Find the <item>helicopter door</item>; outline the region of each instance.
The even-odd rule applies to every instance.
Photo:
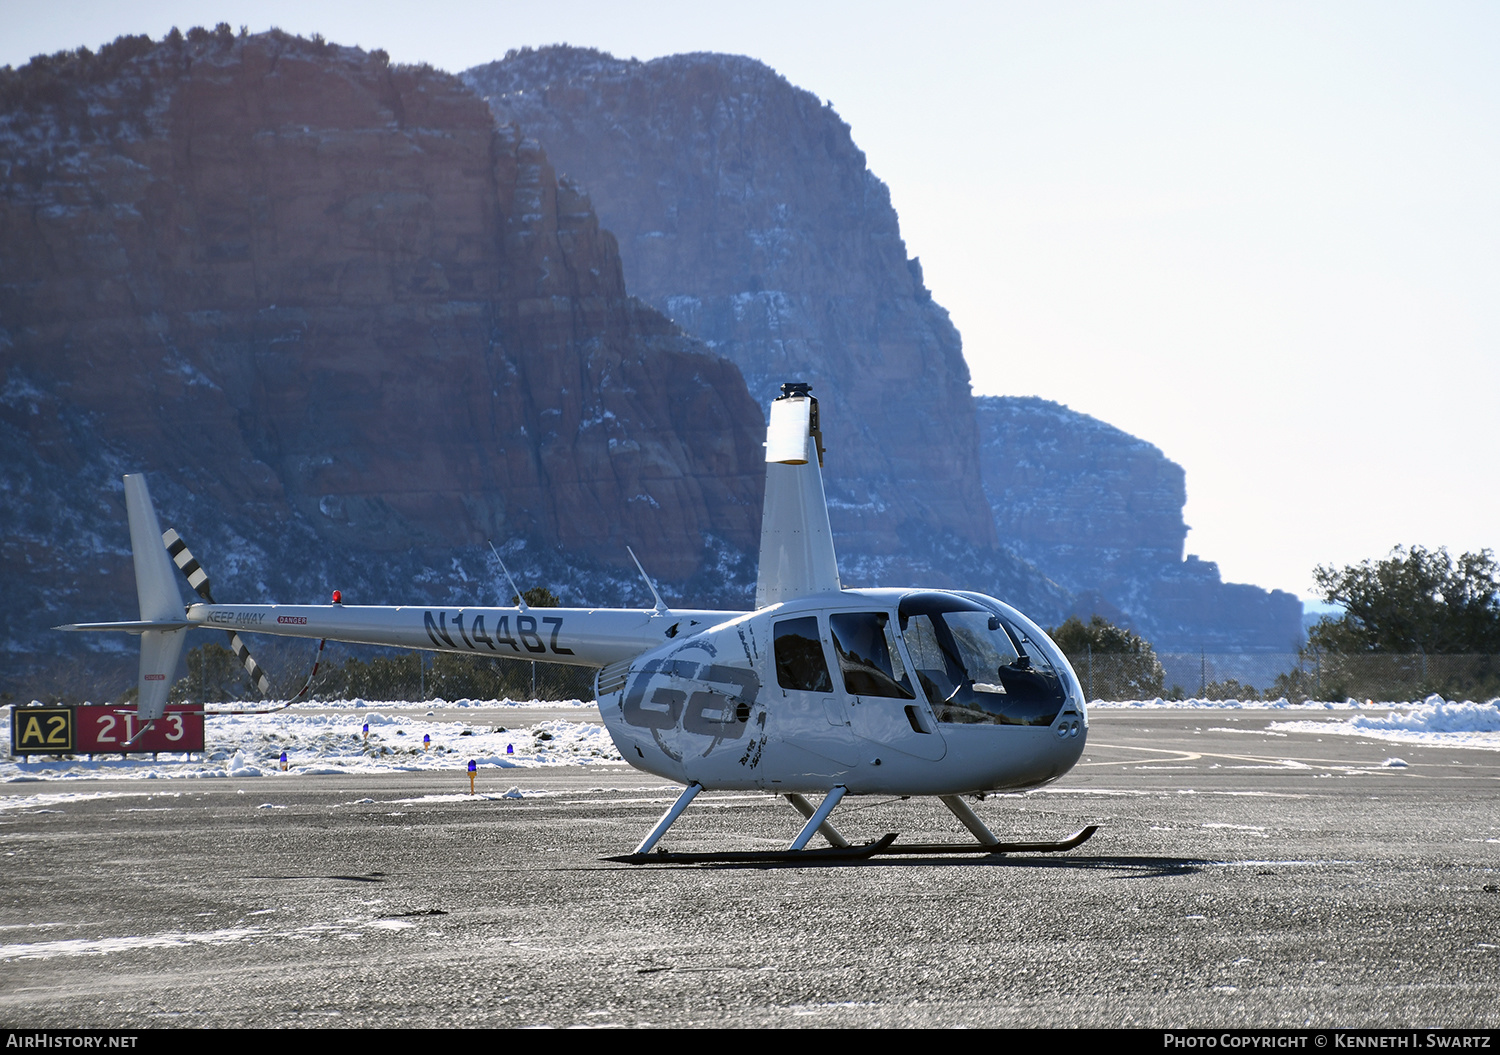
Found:
[[[782,699],[771,707],[772,726],[769,731],[773,738],[846,766],[855,764],[859,754],[845,714],[835,693],[817,616],[810,615],[776,621],[773,629],[775,678]]]
[[[831,635],[848,701],[851,726],[855,736],[928,760],[939,760],[946,754],[946,744],[925,701],[917,699],[900,652],[888,612],[837,612],[828,616]]]

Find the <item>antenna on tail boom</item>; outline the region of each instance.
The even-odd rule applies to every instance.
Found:
[[[670,615],[670,610],[665,604],[655,586],[631,548],[627,546],[627,551],[636,565],[652,594],[655,601],[655,615]]]
[[[527,611],[529,607],[525,599],[524,595],[516,585],[507,568],[491,540],[486,540],[489,545],[514,593],[518,607],[522,612]]]

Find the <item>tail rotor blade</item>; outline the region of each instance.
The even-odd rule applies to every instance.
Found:
[[[162,539],[168,553],[176,565],[187,577],[191,587],[208,603],[214,603],[210,590],[210,581],[208,575],[188,549],[185,542],[174,528],[169,528],[162,534]]]
[[[251,654],[238,634],[230,632],[231,647],[236,657],[240,660],[257,690],[263,695],[270,691],[270,679]]]
[[[211,593],[209,576],[187,547],[186,543],[175,529],[170,528],[161,535],[168,554],[176,565],[186,576],[192,588],[208,603],[214,603]],[[244,667],[253,685],[263,695],[270,691],[270,679],[251,654],[238,633],[230,631],[229,636],[232,650]]]

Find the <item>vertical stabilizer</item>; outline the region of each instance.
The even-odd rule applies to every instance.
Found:
[[[143,475],[125,475],[124,484],[141,622],[168,622],[183,618],[184,610],[173,567],[162,540],[162,533]],[[164,712],[172,682],[186,639],[186,629],[148,630],[142,633],[138,688],[137,715],[145,719],[160,717]]]
[[[766,484],[755,604],[759,608],[807,595],[841,590],[821,474],[822,448],[817,402],[804,383],[783,384],[783,395],[772,403],[766,443]]]

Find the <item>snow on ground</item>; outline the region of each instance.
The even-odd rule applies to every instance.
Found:
[[[301,708],[369,710],[399,708],[408,710],[424,707],[428,708],[489,710],[494,709],[509,711],[532,709],[587,709],[596,707],[594,701],[574,700],[557,701],[549,700],[479,700],[466,698],[452,701],[448,701],[438,698],[413,702],[397,700],[385,701],[374,701],[358,698],[349,700],[322,700],[296,705]],[[208,706],[229,708],[231,704]]]
[[[296,709],[271,714],[216,716],[206,718],[205,753],[188,756],[164,753],[154,760],[148,755],[61,759],[38,755],[26,763],[11,759],[0,762],[0,781],[120,778],[162,779],[232,777],[274,777],[282,774],[280,756],[286,752],[288,773],[321,774],[466,770],[470,759],[481,769],[584,765],[623,762],[606,731],[597,722],[556,720],[527,724],[527,706],[507,701],[407,704],[348,701],[305,705],[306,709],[349,713],[301,713]],[[376,707],[413,709],[423,707],[473,707],[476,713],[461,723],[389,714]],[[588,702],[538,703],[530,706],[547,708],[592,707]],[[9,744],[10,708],[2,710],[0,735]],[[423,736],[431,737],[424,750]]]
[[[1483,703],[1449,701],[1436,694],[1419,703],[1402,705],[1408,710],[1394,710],[1384,715],[1362,714],[1337,722],[1287,721],[1270,723],[1270,730],[1356,736],[1408,744],[1500,750],[1500,699]],[[1392,758],[1387,764],[1401,762]]]
[[[483,769],[624,763],[604,728],[595,721],[550,720],[527,725],[527,709],[592,709],[588,701],[427,701],[416,703],[352,700],[309,704],[274,714],[213,716],[207,719],[205,754],[60,759],[37,755],[30,761],[0,760],[0,782],[129,778],[151,779],[281,776],[280,755],[286,751],[289,773],[322,774],[465,770],[470,759]],[[1354,716],[1342,721],[1279,720],[1268,725],[1271,731],[1351,735],[1402,743],[1500,750],[1500,699],[1482,703],[1448,701],[1435,694],[1423,701],[1406,703],[1249,701],[1094,701],[1092,709],[1191,709],[1211,711],[1251,709],[1303,713],[1352,712]],[[461,722],[435,720],[435,711],[418,718],[384,712],[425,708],[469,708],[473,713]],[[9,743],[11,708],[0,708],[0,738]],[[16,807],[20,799],[0,799],[0,809]],[[431,737],[430,747],[424,751],[423,735]]]
[[[1089,703],[1088,708],[1105,710],[1116,709],[1256,709],[1324,711],[1413,706],[1409,703],[1361,701],[1350,698],[1342,701],[1303,701],[1294,703],[1283,697],[1275,700],[1239,700],[1235,699],[1215,700],[1193,698],[1184,700],[1165,700],[1159,697],[1154,699],[1117,701],[1096,700]]]
[[[1168,701],[1160,699],[1140,701],[1095,701],[1089,704],[1090,710],[1139,709],[1269,710],[1291,712],[1354,712],[1354,716],[1342,721],[1274,721],[1268,727],[1269,731],[1348,735],[1420,745],[1500,750],[1500,698],[1483,703],[1449,701],[1435,694],[1421,701],[1404,702],[1360,700],[1291,702],[1284,698],[1273,701],[1203,700]]]

